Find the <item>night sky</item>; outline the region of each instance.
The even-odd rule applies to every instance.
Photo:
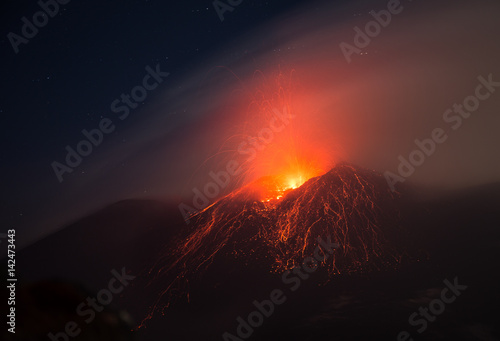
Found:
[[[314,115],[336,108],[316,126],[324,130],[318,138],[323,146],[337,144],[330,136],[340,136],[342,153],[352,162],[382,171],[397,169],[397,155],[411,151],[415,137],[423,138],[442,123],[441,114],[455,102],[461,100],[474,91],[478,76],[498,75],[498,5],[493,1],[480,1],[474,7],[466,2],[444,2],[438,6],[424,2],[404,1],[405,9],[363,54],[347,64],[339,48],[341,41],[352,41],[353,27],[368,22],[370,10],[387,8],[387,1],[244,1],[220,19],[211,1],[71,1],[59,7],[58,13],[26,44],[20,44],[16,54],[8,38],[9,31],[21,35],[22,17],[31,18],[40,8],[35,1],[10,1],[3,1],[1,12],[1,75],[0,112],[2,132],[1,174],[2,182],[1,212],[6,227],[20,229],[18,245],[24,246],[103,206],[128,198],[161,197],[177,203],[189,197],[193,177],[209,174],[197,168],[223,145],[235,123],[229,119],[235,92],[257,69],[268,75],[281,68],[296,69],[318,105],[310,110]],[[472,121],[463,129],[414,178],[427,186],[461,187],[499,180],[500,163],[492,150],[497,143],[499,97],[494,97],[481,108],[484,119]],[[74,148],[83,137],[81,130],[95,130],[103,119],[110,119],[115,127],[81,164],[59,181],[51,165],[55,161],[63,163],[68,145]],[[111,104],[143,81],[148,67],[168,74],[124,120],[110,110]]]
[[[128,92],[143,79],[146,65],[153,67],[160,62],[162,71],[170,72],[168,79],[140,105],[145,108],[152,98],[178,86],[175,82],[206,57],[235,39],[249,29],[269,20],[280,13],[288,11],[302,1],[255,1],[242,3],[233,13],[227,11],[222,23],[210,1],[167,2],[143,1],[70,2],[60,6],[58,13],[26,44],[20,44],[17,55],[7,37],[9,31],[20,35],[23,15],[29,18],[40,9],[35,1],[6,1],[2,3],[1,18],[2,91],[0,99],[0,110],[2,122],[2,212],[9,226],[16,227],[39,224],[38,215],[46,204],[52,204],[56,195],[59,201],[66,193],[62,186],[78,186],[77,182],[84,181],[90,160],[86,160],[62,184],[58,182],[50,165],[52,161],[64,159],[66,145],[75,145],[81,138],[80,130],[96,128],[103,117],[110,117],[109,104],[124,92]],[[125,132],[140,120],[137,109],[113,131],[95,151],[121,146],[133,137]],[[61,214],[60,210],[54,209],[51,214]],[[120,163],[121,167],[127,168],[127,163]]]

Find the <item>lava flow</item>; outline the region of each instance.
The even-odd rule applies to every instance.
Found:
[[[281,273],[296,266],[313,253],[319,236],[324,240],[329,239],[341,245],[322,265],[329,276],[345,272],[364,271],[397,266],[400,255],[390,240],[398,229],[396,199],[381,175],[372,171],[362,170],[344,163],[331,167],[332,163],[324,149],[307,139],[307,120],[302,120],[305,111],[294,104],[293,96],[285,96],[287,87],[280,86],[268,99],[260,98],[258,109],[262,117],[272,117],[273,108],[284,108],[283,112],[287,115],[282,121],[289,123],[283,130],[273,135],[273,139],[261,148],[254,150],[255,154],[247,163],[240,163],[246,170],[247,179],[255,179],[244,186],[228,194],[189,218],[192,222],[171,244],[169,249],[151,273],[166,280],[161,295],[162,307],[167,307],[174,297],[189,295],[189,288],[213,269],[234,269],[241,268],[270,273]]]
[[[282,198],[291,191],[301,186],[309,179],[319,175],[320,171],[318,170],[295,170],[297,171],[292,171],[287,174],[274,176],[266,176],[254,182],[244,190],[253,194],[254,199],[267,203],[271,202],[272,203]]]
[[[340,164],[325,174],[308,179],[300,187],[300,177],[291,182],[289,178],[265,177],[226,196],[193,217],[194,223],[190,230],[180,236],[163,260],[163,265],[157,272],[166,277],[169,284],[162,293],[167,307],[172,298],[180,294],[189,294],[188,284],[197,281],[212,268],[228,268],[241,267],[269,272],[281,273],[300,264],[304,258],[313,254],[319,236],[324,240],[329,239],[341,245],[331,257],[321,265],[331,275],[347,272],[367,271],[397,266],[400,260],[398,252],[390,241],[398,227],[395,197],[388,188],[382,176],[374,172],[359,169],[347,164]]]

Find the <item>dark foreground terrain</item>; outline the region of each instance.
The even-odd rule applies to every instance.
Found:
[[[240,262],[214,262],[206,275],[194,277],[189,296],[182,295],[167,309],[158,311],[137,330],[168,283],[148,272],[167,251],[166,247],[186,226],[176,206],[158,202],[131,200],[117,203],[81,220],[17,253],[17,321],[15,339],[9,332],[3,335],[4,340],[50,340],[48,333],[55,335],[53,340],[278,340],[397,340],[399,333],[402,340],[500,340],[500,302],[498,261],[500,257],[500,185],[491,185],[452,193],[424,200],[409,196],[401,199],[400,224],[408,233],[398,246],[403,252],[399,266],[335,274],[327,281],[321,269],[300,282],[300,287],[292,291],[293,284],[282,282],[281,275]],[[281,300],[257,327],[240,327],[238,336],[239,317],[245,320],[256,308],[252,302],[269,300],[273,290],[281,290]],[[101,290],[110,288],[110,281],[119,292],[112,294],[110,303],[92,311],[86,297],[98,297],[109,300]],[[72,320],[76,324],[68,328],[76,337],[61,334]],[[122,274],[121,291],[117,279],[116,272]],[[405,249],[412,250],[413,255],[404,256]],[[408,322],[413,313],[413,324]]]

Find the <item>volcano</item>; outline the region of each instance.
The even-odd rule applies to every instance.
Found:
[[[188,296],[199,288],[216,287],[222,276],[241,277],[241,272],[270,273],[282,273],[301,264],[304,258],[312,255],[318,243],[317,239],[330,240],[340,245],[333,256],[322,262],[321,267],[326,280],[337,274],[368,271],[398,267],[404,254],[400,249],[406,234],[399,221],[398,194],[392,193],[381,175],[373,171],[356,168],[343,162],[324,174],[311,178],[295,188],[282,185],[281,179],[274,177],[262,178],[222,198],[207,208],[190,218],[194,223],[175,238],[151,272],[156,278],[161,277],[163,283],[168,283],[160,295],[164,300],[158,306],[168,306],[179,294]],[[224,273],[217,274],[218,269],[224,269]]]
[[[417,197],[408,189],[397,194],[390,192],[381,174],[342,163],[328,172],[308,179],[294,188],[275,177],[262,178],[222,198],[193,217],[195,223],[186,226],[176,204],[146,200],[127,200],[113,204],[83,218],[20,252],[17,258],[20,274],[18,304],[20,316],[26,316],[25,339],[47,339],[47,333],[63,331],[66,323],[79,318],[75,313],[81,292],[85,288],[84,296],[95,297],[109,282],[110,270],[124,267],[137,277],[99,316],[100,320],[90,324],[82,323],[82,340],[94,340],[105,328],[135,340],[222,340],[226,331],[234,335],[238,326],[237,317],[245,318],[256,308],[251,302],[269,299],[270,291],[281,289],[288,300],[252,334],[250,340],[378,340],[397,339],[402,330],[419,339],[489,340],[498,339],[499,276],[493,265],[500,256],[499,212],[500,184],[449,192],[433,198]],[[458,276],[459,283],[469,288],[421,334],[408,322],[409,316],[439,297],[445,279],[452,281]],[[282,272],[295,266],[311,255],[318,242],[315,236],[329,237],[340,245],[294,293],[282,280]],[[71,297],[53,294],[62,287]],[[125,340],[123,336],[112,338],[109,331],[105,340]]]

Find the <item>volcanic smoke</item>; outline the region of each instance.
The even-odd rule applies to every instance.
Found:
[[[192,224],[186,227],[170,245],[168,250],[150,273],[168,283],[162,290],[160,298],[153,309],[168,307],[179,294],[189,296],[189,285],[199,280],[216,264],[228,264],[255,268],[268,273],[282,273],[300,264],[303,259],[313,253],[319,236],[325,240],[329,238],[340,246],[322,265],[330,277],[340,273],[370,271],[387,267],[392,268],[400,264],[400,255],[391,240],[398,231],[396,195],[391,192],[382,176],[375,172],[358,168],[346,163],[338,163],[328,171],[323,170],[333,163],[326,150],[307,140],[307,125],[303,123],[304,110],[295,101],[301,97],[291,86],[291,77],[286,80],[281,74],[275,81],[276,91],[258,91],[249,109],[258,113],[257,118],[271,118],[273,109],[285,107],[291,123],[250,160],[241,163],[248,183],[226,195],[191,217]]]

